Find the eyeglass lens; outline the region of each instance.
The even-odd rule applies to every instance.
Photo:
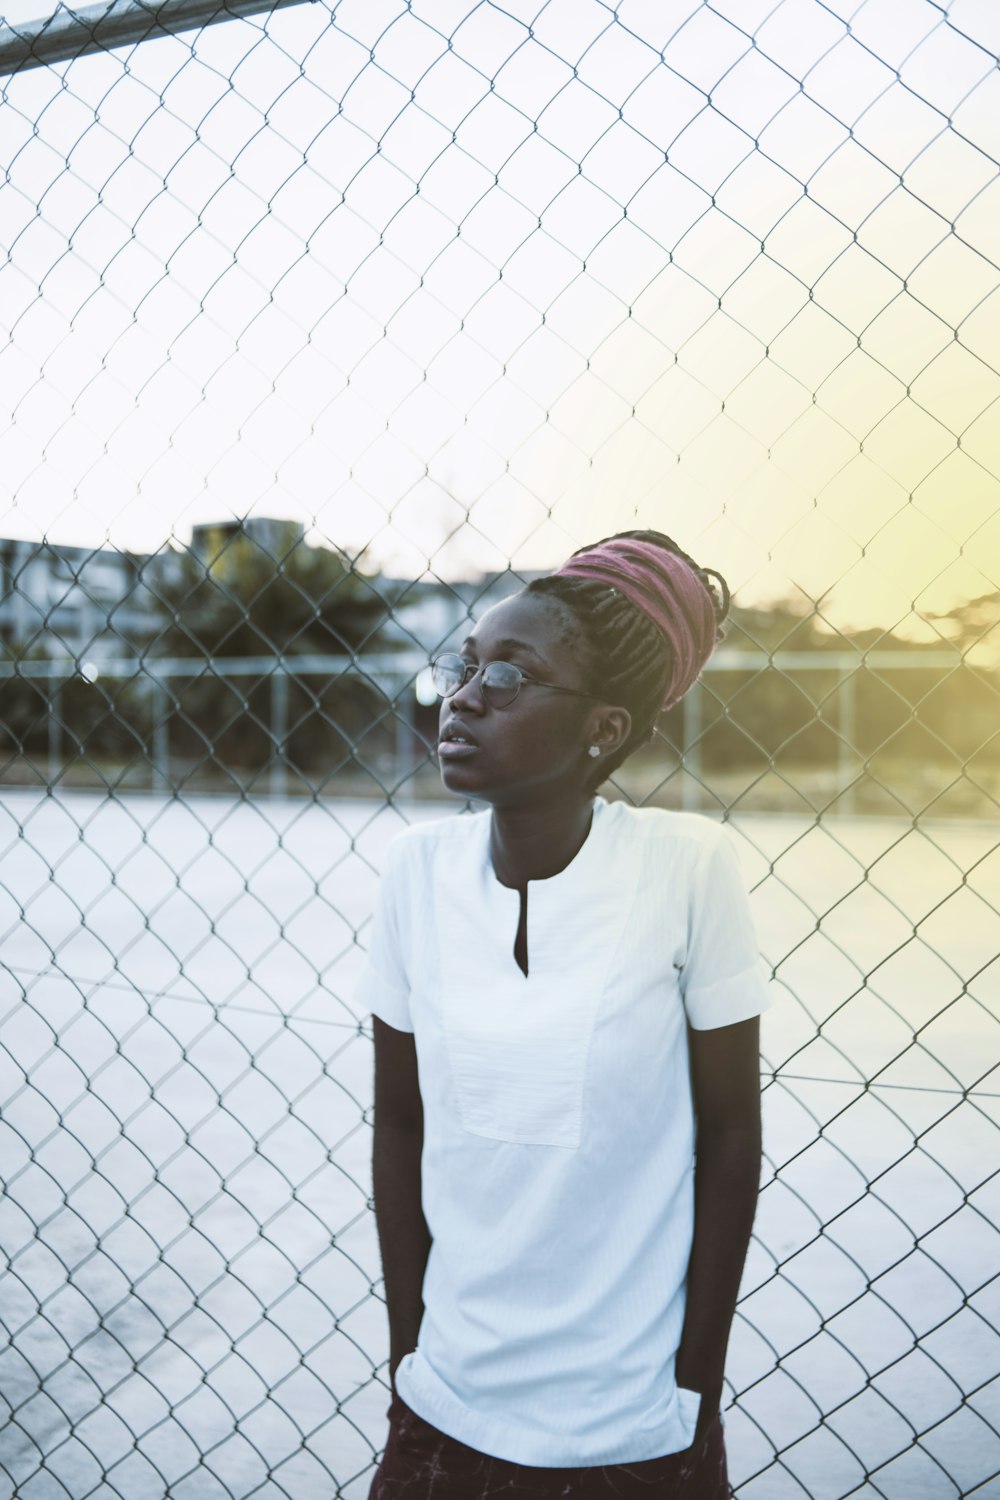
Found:
[[[480,682],[484,697],[489,704],[496,707],[505,706],[516,698],[522,679],[522,673],[511,664],[502,662],[490,662],[482,670]],[[448,697],[458,690],[466,677],[467,663],[458,655],[447,655],[437,659],[431,668],[435,690],[441,697]]]

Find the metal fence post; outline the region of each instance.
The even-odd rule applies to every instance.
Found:
[[[414,756],[416,740],[415,729],[415,695],[413,683],[406,675],[396,678],[393,699],[394,736],[394,796],[411,800],[414,795]]]
[[[170,790],[169,753],[169,732],[170,694],[165,680],[158,675],[153,679],[154,685],[151,703],[153,722],[152,726],[153,750],[151,773],[151,783],[155,790]]]
[[[703,685],[699,680],[685,695],[682,706],[683,724],[683,746],[681,759],[684,775],[682,786],[682,807],[687,810],[696,810],[701,806],[702,794],[701,776],[702,770],[702,756],[701,737],[702,733]]]
[[[287,763],[288,706],[288,675],[283,663],[279,661],[271,675],[271,724],[272,754],[269,779],[269,790],[272,795],[286,795],[288,786]]]
[[[856,810],[856,752],[854,748],[856,728],[856,678],[859,667],[849,667],[841,680],[839,772],[842,791],[838,805],[844,814],[853,815]]]
[[[47,728],[48,732],[48,781],[50,789],[57,780],[62,759],[62,727],[57,712],[59,690],[62,679],[52,664],[49,669],[47,684],[48,718]]]

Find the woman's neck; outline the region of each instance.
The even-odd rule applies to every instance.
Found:
[[[559,873],[572,861],[587,839],[593,817],[594,797],[588,796],[570,803],[556,803],[543,808],[536,807],[493,809],[490,834],[490,850],[494,873],[501,884],[513,888],[523,889],[529,881],[547,879]]]

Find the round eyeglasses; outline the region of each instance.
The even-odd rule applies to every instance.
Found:
[[[493,707],[506,707],[515,700],[524,682],[577,696],[599,700],[597,695],[541,681],[510,662],[492,661],[481,666],[467,661],[458,654],[448,653],[435,659],[431,664],[432,683],[438,696],[445,698],[453,696],[473,675],[480,674],[480,688],[485,702]]]

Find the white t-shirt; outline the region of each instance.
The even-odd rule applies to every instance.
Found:
[[[424,1312],[417,1349],[400,1360],[395,1379],[400,1396],[427,1422],[481,1452],[533,1467],[576,1467],[643,1460],[682,1450],[693,1440],[700,1397],[675,1385],[674,1364],[683,1324],[686,1272],[693,1232],[693,1115],[685,1025],[707,1030],[750,1018],[768,1007],[767,973],[759,954],[747,894],[728,831],[703,815],[632,807],[597,797],[589,836],[571,863],[555,877],[528,883],[528,977],[512,955],[521,899],[496,879],[489,850],[491,810],[424,822],[403,831],[390,845],[357,1001],[391,1026],[414,1034],[424,1118],[421,1198],[432,1243],[423,1285]]]

